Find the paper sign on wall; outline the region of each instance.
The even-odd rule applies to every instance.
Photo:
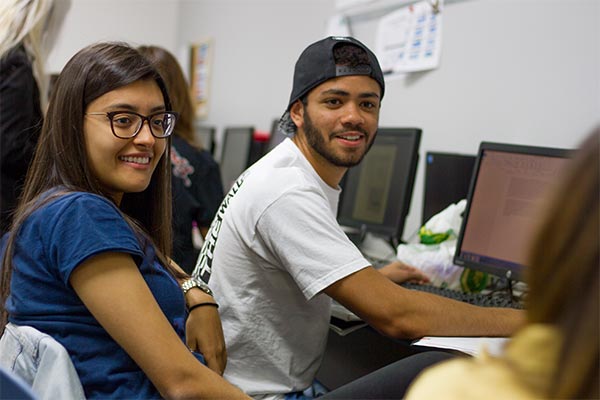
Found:
[[[438,0],[435,5],[428,1],[422,1],[399,9],[381,18],[378,27],[375,48],[376,53],[385,75],[427,70],[437,68],[440,60],[442,23],[442,15],[441,10],[442,0]]]

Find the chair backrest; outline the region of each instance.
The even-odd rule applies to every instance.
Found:
[[[27,383],[17,375],[11,371],[1,366],[0,367],[0,399],[9,399],[36,400],[37,397]]]
[[[62,345],[49,335],[41,332],[30,326],[21,326],[8,323],[0,340],[0,366],[19,376],[29,386],[39,399],[85,399],[83,388],[78,375],[66,350]]]

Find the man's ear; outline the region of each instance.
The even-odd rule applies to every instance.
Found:
[[[303,125],[304,117],[304,105],[300,100],[295,101],[290,108],[290,116],[295,125],[299,128]]]

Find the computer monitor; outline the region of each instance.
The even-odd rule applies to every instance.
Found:
[[[215,127],[211,126],[197,125],[195,127],[195,134],[203,149],[209,151],[214,157],[215,143]]]
[[[281,132],[278,128],[279,123],[279,119],[275,119],[272,123],[271,128],[270,135],[268,143],[267,152],[271,150],[283,141],[284,141],[287,136]]]
[[[349,169],[341,183],[342,193],[338,209],[338,222],[344,227],[353,228],[354,234],[350,233],[349,236],[354,239],[355,243],[359,243],[367,232],[378,235],[397,243],[401,238],[404,228],[405,219],[409,211],[418,159],[418,152],[422,129],[414,128],[380,128],[371,148],[360,164]]]
[[[422,226],[432,217],[442,211],[451,204],[467,198],[468,191],[476,156],[473,155],[428,151],[425,157],[425,173],[423,203],[422,214]]]
[[[570,150],[561,149],[483,142],[480,146],[474,169],[461,228],[457,243],[454,259],[456,265],[488,273],[511,280],[522,280],[527,261],[527,254],[535,229],[539,222],[544,201],[560,173],[569,163]]]
[[[228,191],[239,176],[249,165],[254,131],[254,127],[247,126],[245,127],[229,127],[224,130],[223,144],[220,161],[220,167],[224,191]]]

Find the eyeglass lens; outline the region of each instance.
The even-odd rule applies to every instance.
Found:
[[[136,135],[140,131],[145,119],[149,119],[149,126],[153,135],[156,137],[167,137],[172,133],[175,123],[175,116],[171,113],[157,113],[145,118],[137,114],[131,113],[123,112],[112,115],[112,128],[116,136],[123,138],[130,138]]]

